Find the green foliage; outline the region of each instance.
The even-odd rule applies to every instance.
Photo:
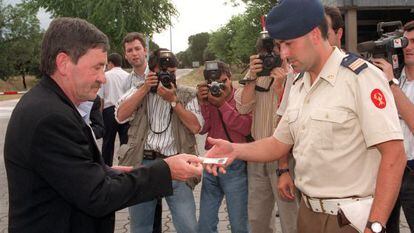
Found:
[[[40,29],[39,22],[34,11],[28,8],[23,4],[19,4],[15,6],[4,6],[2,1],[0,1],[0,55],[0,77],[2,79],[6,79],[11,76],[16,75],[20,75],[24,78],[26,74],[38,74],[40,47],[40,43],[42,35]]]
[[[69,0],[25,0],[31,7],[36,10],[42,7],[54,17],[64,16],[69,17],[77,17],[82,18],[95,25],[107,35],[110,39],[111,46],[112,50],[121,53],[122,51],[122,38],[129,32],[136,31],[148,35],[160,32],[170,24],[170,18],[178,13],[170,0]]]
[[[204,33],[200,33],[190,36],[188,39],[189,46],[189,50],[192,56],[192,60],[194,61],[198,61],[201,63],[199,64],[204,64],[203,54],[205,49],[207,48],[207,43],[208,45],[210,35],[206,32],[202,32]]]
[[[176,56],[179,61],[179,68],[190,67],[192,67],[192,59],[190,55],[190,53],[187,48],[187,50],[186,51],[182,51],[176,54]]]

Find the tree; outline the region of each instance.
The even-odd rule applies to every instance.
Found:
[[[0,60],[0,76],[3,80],[13,75],[21,75],[24,88],[26,89],[26,85],[25,78],[28,73],[38,73],[40,49],[40,44],[42,36],[38,19],[35,12],[28,8],[23,4],[19,4],[15,6],[9,5],[5,7],[1,3],[0,6],[2,18],[0,18],[0,54],[8,54],[7,59]]]
[[[147,35],[160,32],[172,23],[170,18],[178,14],[173,4],[168,0],[70,0],[25,0],[31,7],[35,9],[42,7],[54,17],[64,16],[69,17],[78,17],[84,19],[98,27],[102,31],[110,38],[110,43],[113,51],[122,52],[122,40],[126,33],[134,31],[140,32]]]
[[[195,61],[199,61],[202,65],[204,62],[203,57],[203,53],[204,51],[207,47],[209,40],[210,35],[206,32],[202,32],[204,33],[199,33],[191,36],[188,38],[189,48],[189,52],[191,53],[192,59]]]

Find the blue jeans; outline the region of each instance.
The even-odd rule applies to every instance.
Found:
[[[402,208],[411,232],[414,232],[414,171],[406,167],[403,177],[399,194],[395,205],[388,220],[387,224],[386,229],[388,233],[400,233],[400,211],[402,206]]]
[[[200,204],[200,213],[198,227],[198,233],[216,233],[219,220],[218,215],[219,209],[224,196],[226,197],[226,201],[232,233],[245,233],[249,232],[247,208],[248,185],[247,180],[246,162],[238,160],[235,160],[228,168],[226,174],[220,174],[216,177],[204,171],[203,177]]]
[[[174,226],[178,233],[192,233],[196,232],[197,224],[195,212],[196,210],[194,198],[192,190],[183,182],[177,181],[173,181],[172,185],[173,187],[173,195],[165,198],[171,212]],[[153,233],[153,227],[154,217],[157,200],[155,198],[154,200],[142,203],[129,207],[131,233]],[[154,160],[143,160],[143,165],[150,165]]]

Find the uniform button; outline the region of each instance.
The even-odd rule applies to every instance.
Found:
[[[325,117],[327,120],[329,118],[329,114],[326,114]]]
[[[306,130],[304,129],[306,128],[304,124],[302,127],[302,130]]]
[[[307,105],[308,103],[309,105],[310,100],[308,99],[305,101]]]

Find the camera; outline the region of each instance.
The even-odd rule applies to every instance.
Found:
[[[172,52],[171,52],[167,50],[163,50],[159,52],[159,56],[158,61],[159,59],[158,66],[160,71],[157,74],[158,79],[158,83],[161,82],[164,87],[168,88],[172,88],[172,84],[176,84],[176,78],[174,73],[170,73],[167,68],[172,68],[176,67],[176,60]],[[151,87],[151,92],[156,93],[158,85],[157,86]]]
[[[219,62],[217,61],[206,61],[205,64],[205,68],[203,72],[205,80],[207,81],[207,84],[209,88],[209,90],[212,96],[218,97],[222,94],[220,90],[224,90],[225,88],[225,84],[219,80],[222,73],[222,71],[219,66]]]
[[[273,52],[274,46],[273,40],[269,35],[267,31],[262,31],[260,36],[263,50],[264,51],[259,54],[259,59],[261,59],[262,60],[263,70],[257,74],[258,77],[263,76],[269,76],[272,69],[276,67],[280,67],[282,65],[282,61],[280,57]]]
[[[212,96],[216,97],[220,97],[221,95],[221,90],[224,90],[225,88],[225,84],[221,82],[216,81],[212,81],[212,82],[208,84],[209,90]]]
[[[403,32],[402,25],[401,21],[393,21],[389,22],[381,22],[377,24],[377,33],[380,38],[375,41],[368,41],[357,44],[357,49],[368,61],[371,58],[383,58],[392,65],[394,76],[397,78],[399,78],[403,68],[404,64],[404,58],[402,49],[408,46],[408,39],[403,36]],[[390,32],[384,33],[384,27],[397,27],[397,29]]]

